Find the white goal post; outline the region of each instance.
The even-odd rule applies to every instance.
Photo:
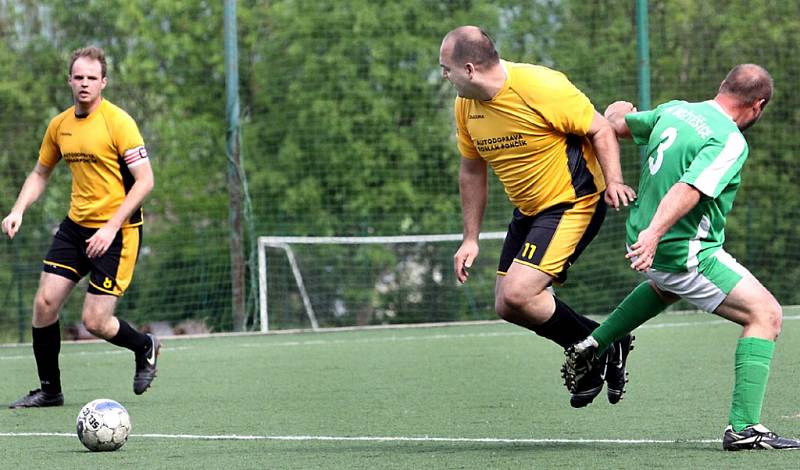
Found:
[[[269,331],[267,248],[272,248],[281,250],[291,269],[292,276],[303,305],[306,316],[313,330],[319,330],[319,326],[314,308],[310,297],[293,247],[300,245],[353,245],[376,244],[388,245],[399,244],[418,244],[442,242],[461,242],[462,234],[458,234],[443,234],[421,235],[346,237],[279,236],[260,236],[257,243],[258,255],[258,274],[260,331],[265,333]],[[487,232],[480,234],[480,240],[501,240],[505,238],[506,232]]]

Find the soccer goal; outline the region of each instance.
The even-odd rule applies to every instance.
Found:
[[[262,236],[258,238],[258,260],[260,327],[262,332],[280,329],[309,328],[315,330],[325,327],[362,326],[396,323],[418,323],[493,318],[492,301],[497,258],[506,232],[487,232],[480,235],[482,253],[471,269],[469,282],[460,287],[454,276],[452,259],[462,240],[462,234],[449,234],[372,237],[310,237]]]

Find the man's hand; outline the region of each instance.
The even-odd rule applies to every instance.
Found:
[[[647,271],[652,265],[660,237],[654,230],[649,228],[640,232],[636,243],[632,244],[630,252],[625,257],[631,260],[631,268],[641,272]]]
[[[604,197],[606,204],[618,211],[621,205],[626,207],[636,199],[636,193],[632,188],[620,182],[608,182]]]
[[[22,220],[22,213],[12,212],[2,220],[2,231],[10,238],[8,239],[13,239],[19,228],[21,224]]]
[[[468,269],[471,267],[479,252],[479,247],[477,241],[464,241],[454,256],[454,271],[459,283],[463,284],[467,279],[469,275]]]
[[[632,103],[625,101],[616,101],[607,107],[604,112],[604,116],[610,124],[618,138],[630,138],[631,134],[629,129],[625,120],[625,115],[636,112],[638,111]]]
[[[119,229],[118,227],[109,226],[108,223],[97,230],[90,238],[86,240],[87,244],[86,251],[87,257],[91,259],[101,257],[106,253],[114,239]]]
[[[636,107],[632,103],[625,101],[616,101],[608,106],[604,112],[604,118],[611,120],[612,117],[616,116],[620,116],[624,117],[625,115],[633,112],[637,112]]]

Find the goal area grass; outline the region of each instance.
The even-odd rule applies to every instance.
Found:
[[[139,397],[132,393],[133,354],[102,342],[63,344],[60,363],[65,399],[64,407],[0,411],[0,441],[3,468],[190,468],[195,469],[424,468],[796,468],[798,453],[757,451],[732,453],[721,451],[721,435],[726,424],[732,390],[734,350],[741,328],[710,314],[668,314],[653,319],[638,330],[629,362],[630,382],[624,400],[613,406],[606,401],[605,390],[588,408],[572,409],[559,372],[564,355],[560,348],[523,329],[501,322],[312,333],[225,335],[196,338],[165,338],[154,387]],[[800,438],[800,404],[797,394],[800,353],[800,310],[786,308],[783,332],[777,346],[762,417],[764,425],[783,436]],[[86,452],[75,435],[75,419],[82,405],[96,398],[111,398],[123,404],[131,415],[132,431],[127,443],[115,453]],[[37,385],[31,345],[0,347],[3,374],[0,402],[9,403]]]

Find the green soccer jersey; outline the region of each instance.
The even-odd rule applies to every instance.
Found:
[[[627,221],[627,244],[635,243],[640,232],[648,227],[661,201],[672,186],[678,182],[690,184],[702,193],[699,203],[661,238],[652,265],[654,269],[671,272],[691,270],[723,245],[726,216],[731,209],[739,186],[741,169],[748,155],[748,147],[744,137],[731,117],[714,101],[691,103],[683,101],[672,101],[661,105],[654,110],[628,114],[625,118],[634,140],[637,144],[646,146],[646,154],[643,158],[638,195]]]

